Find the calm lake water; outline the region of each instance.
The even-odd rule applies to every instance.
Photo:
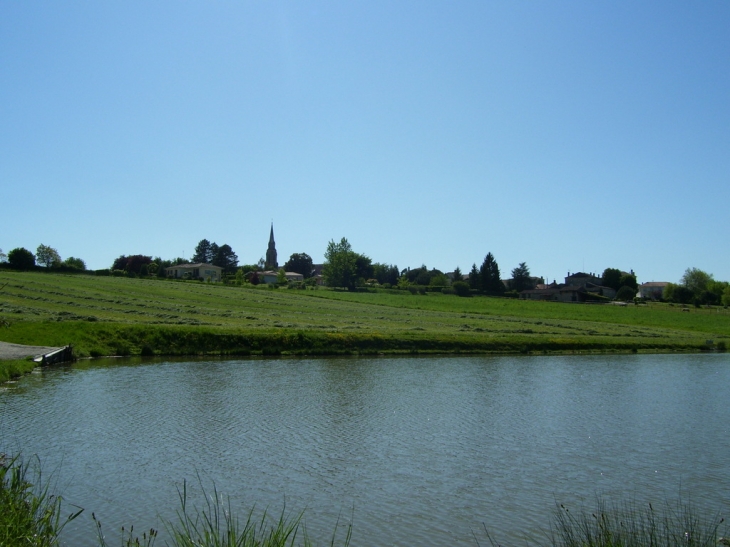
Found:
[[[243,513],[250,507],[304,511],[308,531],[322,544],[328,543],[337,521],[353,522],[353,545],[476,545],[473,532],[484,546],[483,522],[500,544],[523,545],[549,528],[556,501],[579,509],[582,503],[591,509],[598,494],[610,500],[660,503],[685,493],[694,504],[713,512],[730,509],[730,355],[564,356],[298,359],[165,362],[104,361],[34,374],[0,392],[0,451],[38,454],[67,500],[87,510],[65,533],[66,545],[96,545],[91,511],[103,522],[109,544],[119,545],[119,527],[134,524],[137,529],[161,526],[160,518],[173,518],[178,507],[177,489],[187,480],[194,503],[202,502],[197,476],[207,488],[214,483]]]

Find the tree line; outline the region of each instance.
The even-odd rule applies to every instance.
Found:
[[[419,267],[400,270],[397,265],[373,262],[370,257],[354,251],[348,240],[344,237],[338,242],[331,240],[327,246],[322,272],[325,284],[331,287],[353,290],[361,286],[376,285],[388,287],[450,287],[458,294],[465,296],[474,293],[499,296],[516,296],[520,291],[532,289],[539,283],[544,283],[544,279],[531,276],[529,267],[523,261],[511,271],[511,278],[505,281],[501,279],[499,266],[493,254],[489,251],[479,267],[474,262],[466,279],[458,265],[450,275],[435,268]],[[663,293],[663,300],[684,304],[705,305],[730,305],[730,286],[728,282],[715,280],[713,275],[697,268],[688,268],[678,283],[669,283]],[[27,270],[39,267],[48,270],[76,272],[87,271],[84,260],[74,257],[63,259],[55,248],[41,243],[33,253],[22,247],[15,248],[6,254],[0,248],[0,263],[19,270]],[[239,266],[238,257],[229,244],[220,245],[203,238],[195,247],[191,261],[195,263],[206,263],[221,267],[224,273],[233,276],[240,283],[257,279],[256,273],[264,268],[263,257],[255,264]],[[114,273],[135,276],[152,276],[165,277],[167,267],[190,262],[180,257],[170,260],[140,254],[136,255],[121,255],[115,259],[110,269]],[[636,295],[638,284],[635,274],[623,272],[616,268],[606,268],[600,279],[601,285],[616,290],[618,300],[630,300]],[[281,270],[299,273],[306,279],[313,278],[314,266],[311,256],[303,252],[292,254]]]
[[[713,275],[697,268],[688,268],[677,284],[669,283],[664,290],[663,299],[683,304],[706,305],[719,305],[730,306],[730,282],[715,280]]]
[[[74,257],[69,257],[63,261],[57,250],[41,243],[37,248],[35,254],[23,247],[14,248],[10,252],[6,254],[0,248],[0,263],[6,263],[12,268],[22,270],[33,269],[38,265],[48,269],[55,269],[61,271],[86,271],[86,264],[82,259]]]

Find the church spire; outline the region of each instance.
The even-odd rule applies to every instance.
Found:
[[[273,221],[271,224],[270,237],[266,254],[265,268],[268,270],[274,270],[278,269],[277,252],[275,246],[274,234],[273,229]]]

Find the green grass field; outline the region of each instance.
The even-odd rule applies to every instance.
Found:
[[[434,292],[416,296],[406,291],[352,293],[321,288],[308,291],[147,279],[16,272],[0,270],[0,341],[47,346],[74,345],[76,356],[127,355],[184,355],[313,354],[413,352],[564,352],[587,351],[697,351],[724,347],[730,335],[730,313],[723,308],[682,310],[679,306],[661,304],[620,306],[537,302],[485,297],[462,298]]]

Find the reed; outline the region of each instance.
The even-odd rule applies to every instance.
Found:
[[[307,534],[303,519],[303,512],[291,515],[283,508],[278,517],[272,517],[267,511],[263,511],[260,517],[256,516],[255,507],[246,512],[244,519],[240,519],[233,510],[230,498],[221,494],[214,485],[209,496],[201,482],[202,495],[206,502],[201,506],[191,505],[187,490],[187,482],[183,482],[183,488],[178,490],[180,507],[178,508],[176,520],[164,523],[168,537],[166,545],[172,547],[309,547],[315,545]],[[122,527],[122,547],[153,547],[158,534],[155,529],[145,530],[141,537],[135,536],[133,526],[127,531]],[[108,547],[101,524],[92,513],[97,529],[97,534],[100,547]],[[340,544],[346,547],[350,544],[352,528],[351,524],[346,527],[345,537]],[[333,547],[337,544],[337,534],[340,528],[338,520],[329,545]]]
[[[562,504],[557,504],[552,523],[543,540],[532,539],[528,542],[545,547],[727,547],[730,543],[724,536],[728,534],[728,525],[718,513],[710,516],[700,513],[690,501],[681,496],[675,501],[665,501],[656,510],[651,503],[640,505],[633,501],[610,503],[599,497],[593,510],[581,508],[574,512]],[[484,533],[492,547],[499,545],[484,526]],[[480,541],[475,537],[478,546]]]
[[[44,479],[41,473],[40,462],[36,459],[27,461],[18,456],[10,458],[0,453],[0,545],[10,547],[20,546],[41,547],[51,547],[59,545],[59,535],[66,524],[80,515],[83,510],[78,508],[67,516],[62,516],[62,498],[52,493],[49,482]]]
[[[562,505],[557,506],[554,524],[551,531],[550,545],[554,547],[714,547],[727,528],[719,514],[711,517],[702,517],[689,501],[684,501],[681,497],[675,502],[665,501],[656,511],[651,503],[640,507],[634,502],[624,502],[616,504],[609,504],[602,500],[598,500],[595,511],[579,511],[576,515]]]

